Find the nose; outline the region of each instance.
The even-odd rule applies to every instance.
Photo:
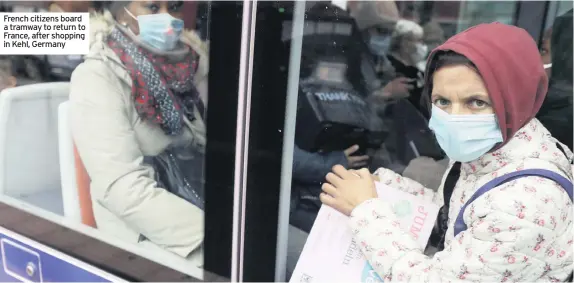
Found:
[[[464,103],[460,102],[455,102],[457,103],[451,103],[451,105],[447,111],[449,114],[456,115],[466,115],[473,114],[473,113]]]
[[[462,110],[460,106],[460,103],[452,103],[447,112],[450,114],[454,115],[458,115],[462,114]]]
[[[161,5],[159,10],[158,13],[165,13],[169,14],[169,13],[167,5]]]

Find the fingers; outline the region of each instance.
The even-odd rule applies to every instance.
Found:
[[[368,155],[365,155],[361,156],[353,156],[348,158],[349,162],[360,162],[369,160],[369,156]]]
[[[349,161],[349,168],[357,168],[364,167],[368,165],[368,161]]]
[[[395,80],[402,83],[411,83],[415,81],[416,79],[404,77],[398,77],[400,78],[396,78]]]
[[[336,165],[332,168],[332,172],[336,174],[341,179],[356,179],[356,176],[354,175],[348,170],[344,167],[340,165]]]
[[[352,154],[358,151],[359,150],[359,146],[358,145],[354,145],[348,148],[349,149],[344,150],[344,154],[348,157]]]
[[[410,91],[410,90],[414,89],[414,86],[410,84],[404,84],[403,87],[404,85],[405,89]]]
[[[331,184],[335,186],[339,186],[340,185],[342,180],[339,176],[332,172],[329,172],[326,176],[326,181]]]
[[[323,183],[322,187],[321,187],[324,193],[325,193],[332,197],[337,196],[338,191],[337,190],[334,186],[329,183]]]
[[[366,179],[371,178],[371,174],[369,170],[365,168],[363,168],[356,171],[356,172],[361,178]]]
[[[369,161],[369,156],[365,155],[366,156],[357,156],[349,157],[348,160],[349,168],[355,168],[367,165],[368,159]]]
[[[334,207],[336,203],[336,199],[331,196],[325,193],[321,193],[320,196],[320,200],[322,203],[331,207]]]

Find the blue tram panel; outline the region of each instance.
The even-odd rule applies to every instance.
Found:
[[[17,281],[22,282],[114,282],[125,281],[85,263],[14,233],[0,227],[0,282],[13,282]]]

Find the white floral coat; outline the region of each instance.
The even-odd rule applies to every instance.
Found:
[[[392,225],[396,219],[389,205],[378,199],[369,200],[356,208],[352,213],[350,224],[356,241],[375,271],[387,282],[411,281],[416,282],[453,282],[457,281],[490,282],[542,281],[547,282],[564,281],[573,270],[573,222],[574,216],[572,204],[565,190],[553,181],[535,176],[523,177],[506,183],[477,198],[465,211],[464,220],[469,228],[454,238],[453,226],[460,209],[476,190],[495,177],[518,170],[532,168],[552,170],[571,180],[573,175],[570,160],[573,154],[564,146],[567,157],[558,148],[554,139],[538,120],[534,119],[524,127],[503,147],[472,162],[462,164],[460,177],[453,192],[450,202],[449,221],[444,250],[431,257],[425,256],[417,243],[408,233]],[[442,206],[444,202],[442,185],[436,193],[414,181],[403,177],[387,169],[381,168],[376,173],[383,183],[422,197]]]

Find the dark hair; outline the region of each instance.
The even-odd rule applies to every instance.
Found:
[[[433,86],[433,78],[434,74],[438,69],[449,66],[459,65],[463,65],[468,67],[474,70],[479,74],[478,68],[476,66],[473,62],[463,55],[460,54],[453,51],[447,50],[449,51],[438,51],[430,58],[428,63],[429,65],[427,68],[428,72],[425,77],[425,84],[422,99],[421,103],[428,108],[430,114],[431,103],[432,105],[431,97]]]

